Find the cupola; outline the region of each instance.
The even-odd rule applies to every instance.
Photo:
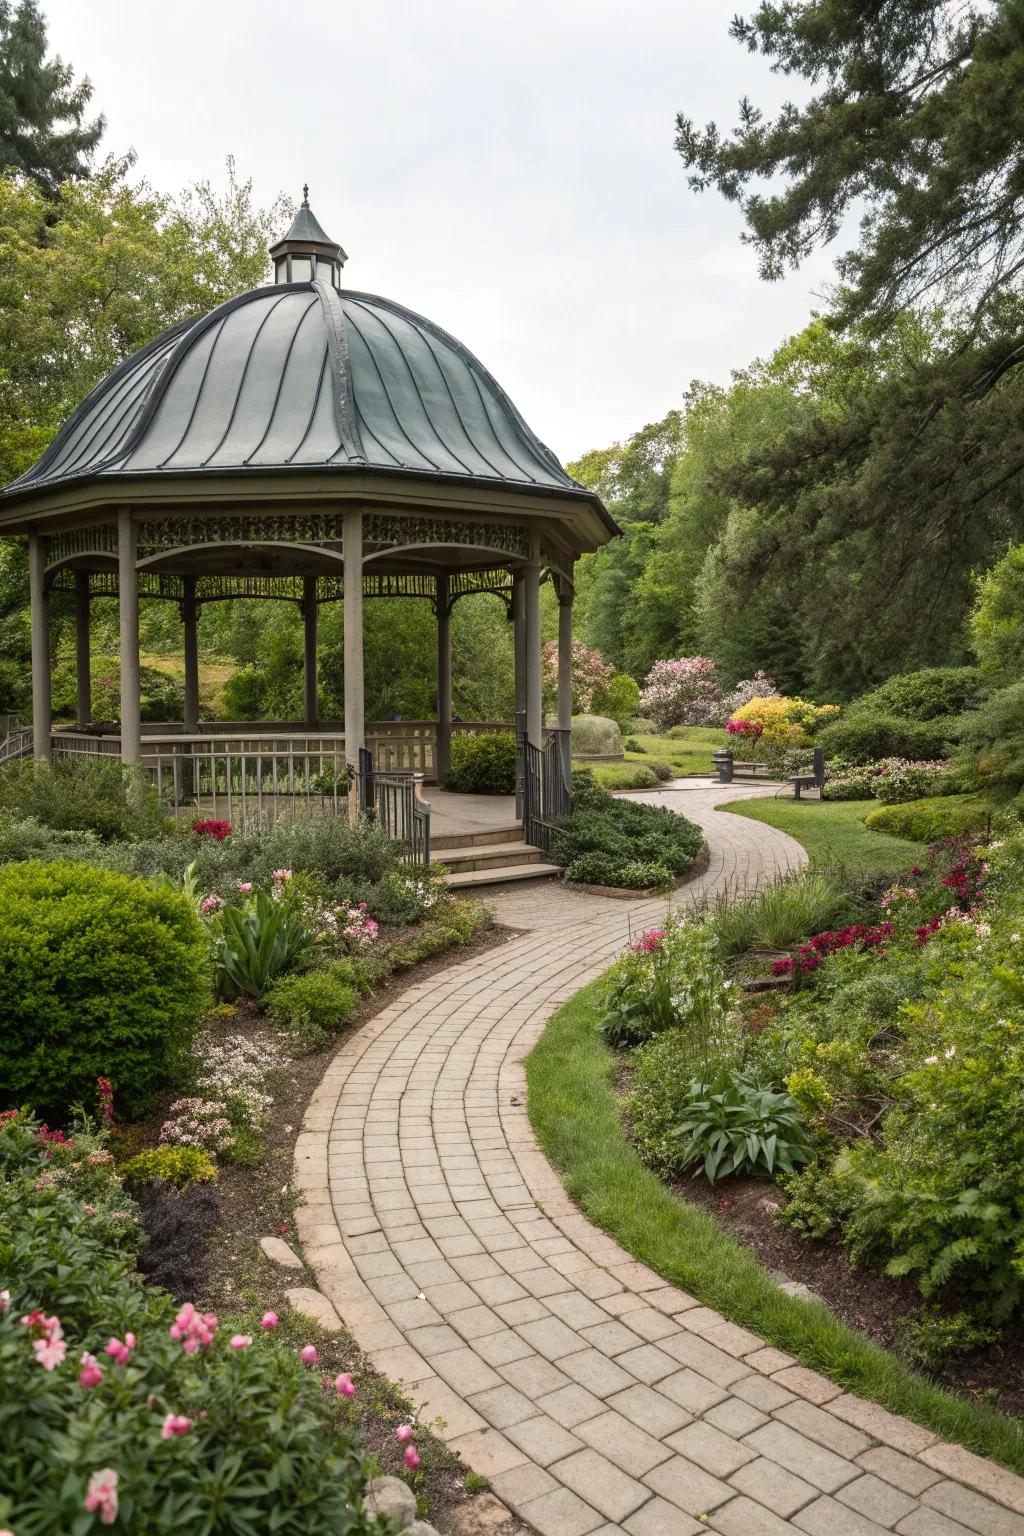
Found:
[[[309,205],[309,184],[303,186],[303,200],[287,233],[270,248],[269,253],[273,263],[275,283],[280,284],[319,280],[340,288],[341,269],[347,259],[345,251],[326,234]]]

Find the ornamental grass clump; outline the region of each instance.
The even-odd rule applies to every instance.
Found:
[[[143,1111],[160,1085],[181,1079],[205,1008],[210,1000],[209,949],[194,909],[186,897],[166,884],[155,884],[79,864],[30,862],[0,867],[0,1104],[30,1104],[48,1113],[66,1115],[75,1103],[92,1102],[95,1080],[102,1075],[111,1081],[118,1108],[132,1115]]]
[[[0,1350],[1,1522],[20,1536],[84,1536],[108,1524],[130,1536],[176,1536],[185,1531],[275,1532],[285,1536],[383,1536],[382,1522],[363,1512],[362,1499],[369,1468],[347,1406],[354,1388],[349,1372],[323,1381],[304,1356],[275,1339],[276,1324],[238,1333],[216,1316],[141,1282],[134,1268],[142,1237],[134,1210],[106,1161],[94,1161],[103,1146],[83,1130],[57,1150],[39,1139],[37,1123],[18,1112],[0,1121]]]

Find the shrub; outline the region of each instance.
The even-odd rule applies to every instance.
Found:
[[[111,1079],[119,1102],[130,1113],[143,1109],[158,1085],[174,1079],[184,1065],[209,994],[209,949],[191,902],[170,888],[71,863],[26,863],[0,868],[0,1039],[4,1056],[0,1096],[7,1104],[28,1103],[50,1112],[65,1112],[77,1101],[90,1101],[97,1076]]]
[[[985,830],[991,819],[991,806],[983,800],[967,797],[953,798],[925,799],[887,806],[871,812],[865,818],[865,825],[873,830],[927,845]]]
[[[345,960],[321,970],[281,977],[270,986],[265,999],[268,1014],[276,1025],[294,1036],[304,1050],[315,1050],[321,1047],[332,1033],[336,1033],[355,1018],[358,1002],[356,989],[352,984],[350,966]]]
[[[612,678],[612,668],[597,649],[587,646],[581,639],[573,638],[571,648],[572,711],[588,712],[593,708],[598,697],[606,693]],[[559,646],[557,640],[551,640],[542,647],[541,662],[542,695],[546,709],[554,709],[557,697]],[[634,694],[633,707],[640,692],[633,683]]]
[[[985,672],[997,678],[1020,676],[1024,660],[1024,545],[1016,544],[989,569],[979,584],[976,605],[971,620],[973,650]]]
[[[635,790],[655,788],[660,780],[653,763],[623,762],[619,763],[603,763],[588,765],[597,783],[606,790]],[[673,776],[670,769],[669,777]]]
[[[983,779],[1015,785],[1024,784],[1024,682],[1017,682],[992,694],[973,712],[959,717],[954,728],[960,744],[957,763],[968,771],[975,770]]]
[[[441,866],[434,864],[427,868],[406,868],[391,870],[379,883],[353,887],[353,895],[364,899],[371,914],[377,921],[399,926],[419,921],[443,898],[446,888],[446,878]]]
[[[739,726],[739,730],[730,730],[730,746],[737,760],[772,760],[792,750],[815,743],[825,725],[838,714],[838,706],[814,704],[796,697],[774,695],[768,698],[754,697],[734,711],[728,722],[729,727]]]
[[[134,1191],[146,1240],[136,1260],[139,1271],[152,1284],[162,1287],[180,1302],[201,1291],[206,1277],[206,1264],[210,1243],[219,1215],[218,1201],[212,1190],[198,1183],[179,1188],[155,1179]],[[186,1152],[195,1149],[160,1149]]]
[[[667,782],[677,777],[677,770],[670,764],[660,759],[650,759],[646,765],[655,775],[658,782]]]
[[[155,789],[141,768],[127,768],[116,758],[85,755],[56,759],[52,764],[23,759],[0,768],[0,810],[18,818],[30,817],[52,829],[93,831],[101,840],[146,838],[160,834],[168,827]]]
[[[274,1531],[283,1536],[368,1536],[380,1527],[361,1509],[368,1464],[338,1400],[324,1393],[318,1374],[301,1363],[295,1350],[256,1330],[251,1346],[231,1348],[228,1326],[178,1307],[167,1293],[140,1282],[133,1268],[142,1233],[117,1180],[89,1159],[95,1144],[84,1136],[68,1149],[39,1142],[36,1125],[17,1116],[0,1124],[0,1242],[10,1303],[0,1316],[0,1378],[5,1386],[0,1408],[4,1450],[3,1519],[13,1530],[49,1536],[102,1529],[104,1516],[84,1509],[91,1480],[109,1467],[116,1474],[117,1528],[128,1536],[174,1536],[183,1531]],[[50,1333],[52,1369],[45,1367],[21,1318],[38,1314],[57,1321],[61,1334],[35,1323],[37,1342]],[[197,1189],[177,1198],[196,1230],[210,1224],[200,1208],[209,1192]],[[112,1336],[123,1343],[129,1358],[122,1364],[105,1352]],[[91,1385],[82,1385],[83,1353],[97,1363]],[[183,1416],[172,1439],[165,1439],[161,1429],[170,1414]],[[182,1345],[200,1332],[210,1342],[189,1352]]]
[[[943,762],[911,762],[901,759],[890,759],[876,765],[877,773],[874,792],[876,797],[885,804],[897,804],[923,797],[953,793],[961,786],[950,764]]]
[[[623,752],[621,730],[614,720],[603,716],[583,714],[572,717],[571,725],[571,753],[587,756],[608,757],[621,757]]]
[[[282,868],[318,874],[330,887],[345,882],[378,882],[398,866],[396,852],[382,825],[361,819],[353,826],[344,817],[310,816],[275,823],[268,833],[240,839],[235,833],[223,852],[236,845],[235,855],[228,853],[230,871],[264,884],[269,882],[275,869]]]
[[[817,742],[827,757],[840,757],[850,764],[859,765],[881,759],[898,757],[916,761],[940,758],[945,755],[949,732],[945,727],[935,722],[915,721],[896,714],[877,711],[855,710],[825,726],[818,733]]]
[[[640,697],[640,707],[654,719],[659,730],[682,725],[719,725],[725,720],[714,661],[706,657],[696,656],[664,659],[655,661],[645,680]]]
[[[822,799],[828,801],[854,801],[874,799],[877,778],[876,765],[871,762],[863,765],[828,772],[822,790]]]
[[[749,897],[739,897],[728,891],[716,903],[710,920],[724,955],[738,954],[756,946],[771,949],[785,948],[837,919],[848,906],[849,898],[833,876],[819,871],[804,869],[779,879]]]
[[[597,710],[615,721],[621,728],[625,728],[635,715],[640,699],[640,688],[633,678],[627,674],[619,673],[613,675],[604,688],[599,690],[594,701],[594,706]],[[581,701],[580,710],[585,708]]]
[[[729,1175],[742,1173],[769,1176],[779,1173],[792,1173],[797,1166],[810,1161],[813,1155],[797,1103],[788,1092],[770,1089],[749,1073],[723,1072],[711,1080],[693,1083],[673,1134],[680,1144],[678,1167],[684,1169],[696,1164],[710,1182]]]
[[[156,1179],[180,1189],[192,1184],[210,1182],[216,1178],[216,1166],[207,1153],[196,1147],[164,1145],[138,1153],[118,1166],[118,1175],[129,1184],[144,1184]]]
[[[892,677],[878,687],[863,695],[847,708],[846,718],[856,714],[893,714],[920,721],[940,720],[976,706],[985,691],[985,680],[980,668],[966,666],[929,668]]]
[[[595,851],[583,854],[572,862],[566,869],[566,879],[573,883],[599,885],[636,890],[660,890],[672,884],[673,875],[666,865],[653,860],[622,859],[610,854]]]
[[[738,1056],[739,1042],[737,1033],[723,1032],[713,1052],[708,1052],[706,1041],[687,1031],[678,1029],[664,1032],[640,1047],[633,1058],[632,1085],[627,1101],[630,1133],[642,1160],[655,1171],[669,1176],[680,1168],[680,1143],[675,1130],[689,1100],[694,1078],[700,1074],[734,1066]]]
[[[95,833],[52,829],[32,816],[22,818],[3,816],[0,820],[0,864],[19,861],[73,858],[87,860],[98,853],[102,847]]]
[[[490,920],[490,912],[476,903],[465,900],[446,898],[443,904],[427,921],[417,936],[403,939],[391,948],[390,959],[396,969],[406,969],[451,948],[467,945]]]
[[[700,829],[686,818],[666,808],[613,797],[597,785],[591,770],[575,771],[572,778],[573,813],[558,824],[551,842],[551,860],[566,869],[569,880],[643,889],[666,883],[689,872],[705,847]],[[651,874],[651,866],[660,866],[651,882],[634,884],[640,873]],[[590,861],[579,870],[579,862],[585,855],[605,855],[601,863]],[[646,871],[631,867],[628,880],[623,873],[624,865],[647,865]]]
[[[443,786],[447,790],[458,793],[506,795],[516,793],[516,753],[515,738],[512,732],[488,732],[476,734],[460,732],[452,735],[450,769]]]

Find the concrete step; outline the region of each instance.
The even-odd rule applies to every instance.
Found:
[[[441,850],[460,849],[476,846],[488,846],[500,843],[521,842],[523,837],[523,828],[521,823],[511,823],[504,825],[470,832],[456,833],[440,833],[431,837],[431,848]]]
[[[431,863],[444,863],[452,873],[479,870],[500,866],[518,866],[541,862],[543,855],[541,849],[521,841],[468,847],[457,849],[436,849],[432,844],[431,853]]]
[[[449,890],[465,891],[487,886],[517,881],[551,878],[562,874],[561,867],[542,863],[524,865],[500,866],[479,870],[468,870],[450,875],[447,882]]]

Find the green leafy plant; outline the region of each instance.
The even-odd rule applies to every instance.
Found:
[[[139,1184],[158,1179],[181,1190],[193,1184],[214,1181],[217,1173],[216,1166],[209,1154],[200,1148],[169,1145],[164,1145],[138,1153],[118,1166],[119,1176],[130,1184]]]
[[[506,795],[516,793],[516,751],[514,735],[510,732],[494,732],[470,733],[457,731],[452,735],[450,769],[444,781],[444,789],[459,793]]]
[[[64,1113],[77,1102],[91,1102],[97,1076],[111,1079],[119,1106],[132,1113],[142,1111],[158,1085],[175,1079],[182,1071],[210,993],[209,950],[201,925],[189,900],[165,884],[148,883],[84,865],[31,862],[0,867],[0,1061],[0,1102],[10,1105],[29,1103],[43,1111]]]
[[[793,1172],[796,1166],[811,1161],[813,1152],[802,1123],[800,1109],[789,1092],[771,1089],[750,1074],[725,1072],[708,1081],[695,1081],[674,1134],[680,1141],[680,1167],[696,1165],[712,1184],[725,1175],[744,1173],[769,1176]]]
[[[859,765],[886,758],[902,758],[915,761],[932,760],[945,756],[951,732],[945,722],[912,720],[898,713],[864,709],[852,711],[822,727],[815,740],[828,758],[840,757],[848,764]]]
[[[348,961],[342,960],[321,970],[282,976],[272,982],[265,995],[265,1006],[272,1021],[293,1036],[304,1050],[317,1050],[331,1035],[353,1021],[356,1013],[358,998],[352,979],[352,967]]]
[[[214,928],[213,958],[218,989],[222,996],[231,997],[244,994],[260,999],[269,984],[281,973],[294,966],[312,947],[313,935],[298,911],[272,899],[264,890],[256,889],[243,906],[225,905],[219,913]]]
[[[732,989],[722,970],[715,933],[706,925],[674,919],[662,929],[649,929],[633,942],[628,952],[613,966],[606,979],[605,1006],[599,1029],[609,1044],[618,1047],[633,1045],[670,1029],[685,1029],[691,1038],[695,1071],[706,1070],[725,1036]]]
[[[926,668],[908,673],[895,674],[847,707],[846,719],[858,714],[896,714],[912,720],[940,720],[975,706],[986,691],[986,679],[981,669],[976,666]]]
[[[929,845],[941,842],[946,839],[986,831],[993,814],[993,806],[989,801],[975,797],[945,797],[934,799],[922,799],[896,805],[888,805],[870,812],[865,818],[865,825],[874,830]]]
[[[118,759],[107,756],[77,755],[47,763],[30,760],[13,761],[0,768],[0,810],[16,818],[32,818],[55,830],[91,831],[102,840],[150,838],[166,831],[168,824],[155,789],[141,767],[125,767]]]

